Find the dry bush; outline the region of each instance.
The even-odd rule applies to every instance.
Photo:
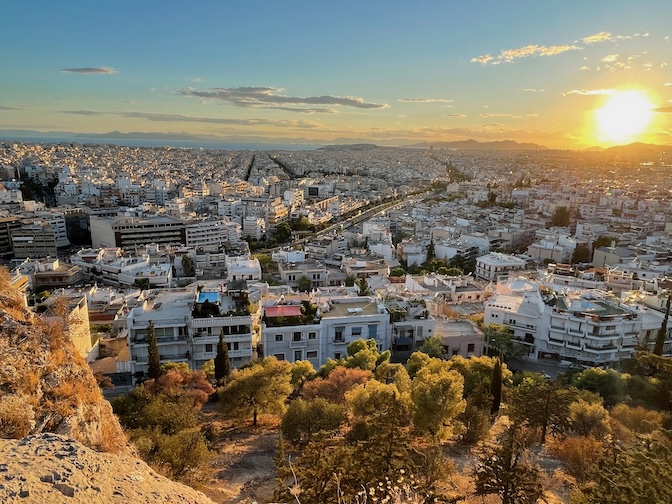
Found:
[[[326,378],[318,378],[305,384],[302,390],[302,395],[307,401],[319,397],[323,398],[330,402],[337,403],[343,403],[345,400],[345,394],[356,386],[367,382],[371,375],[371,371],[354,368],[347,368],[340,366],[334,369]]]
[[[566,472],[577,480],[582,482],[588,480],[600,461],[605,456],[605,449],[601,442],[591,437],[586,437],[579,436],[575,437],[570,437],[563,440],[553,440],[547,444],[547,448],[551,456],[559,460]]]
[[[668,425],[672,419],[669,413],[647,409],[641,406],[632,407],[625,404],[618,404],[611,409],[611,417],[627,428],[634,432],[641,434],[648,434],[655,430],[659,429]]]
[[[34,426],[35,421],[33,408],[27,402],[25,397],[13,395],[0,396],[0,438],[4,438],[19,439],[26,436]]]

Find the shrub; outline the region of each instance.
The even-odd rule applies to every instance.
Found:
[[[570,437],[561,441],[555,440],[551,441],[548,445],[548,449],[552,457],[558,459],[561,463],[564,470],[569,474],[581,482],[589,480],[593,472],[597,467],[600,461],[604,457],[605,449],[601,442],[593,438],[579,436],[581,437]]]
[[[610,414],[613,418],[632,431],[641,434],[648,434],[664,426],[668,426],[672,419],[669,413],[651,410],[649,410],[641,406],[632,407],[625,404],[620,404],[613,407]]]
[[[283,435],[294,443],[305,442],[309,441],[312,435],[321,431],[331,431],[338,430],[346,421],[346,416],[343,407],[337,404],[330,403],[321,397],[307,402],[300,398],[293,401],[290,405],[282,418],[281,427]]]
[[[365,383],[371,375],[371,371],[354,368],[346,368],[338,366],[325,378],[318,378],[305,384],[303,388],[302,394],[305,399],[310,400],[319,397],[323,398],[332,403],[343,403],[345,399],[345,394],[356,386]]]

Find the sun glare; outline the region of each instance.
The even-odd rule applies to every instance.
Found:
[[[613,142],[621,142],[631,140],[638,135],[644,132],[652,117],[652,104],[642,91],[621,91],[609,97],[604,105],[595,112],[601,140]]]

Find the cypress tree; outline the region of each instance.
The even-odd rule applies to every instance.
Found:
[[[493,398],[491,408],[491,414],[495,414],[499,412],[500,407],[501,403],[502,385],[502,367],[501,363],[500,358],[496,358],[495,365],[493,369],[491,385],[491,394]]]
[[[158,346],[153,322],[151,320],[148,326],[148,379],[155,379],[159,377],[160,373],[160,358]]]
[[[220,332],[216,356],[214,361],[215,371],[215,379],[218,384],[230,376],[230,363],[228,351],[228,347],[224,339],[224,332],[222,328]]]
[[[659,356],[662,355],[665,341],[667,333],[667,326],[670,312],[670,308],[672,297],[672,292],[668,296],[666,306],[666,311],[660,328],[658,331],[653,352],[654,354]]]

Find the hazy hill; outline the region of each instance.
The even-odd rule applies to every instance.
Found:
[[[450,149],[473,150],[550,150],[545,146],[533,143],[521,143],[511,140],[507,140],[487,142],[480,142],[472,139],[471,140],[444,142],[426,142],[409,145],[406,147],[425,148],[429,147]]]
[[[606,154],[613,155],[628,156],[655,155],[665,151],[672,151],[672,146],[653,144],[649,144],[638,142],[630,144],[610,147],[602,151]]]

